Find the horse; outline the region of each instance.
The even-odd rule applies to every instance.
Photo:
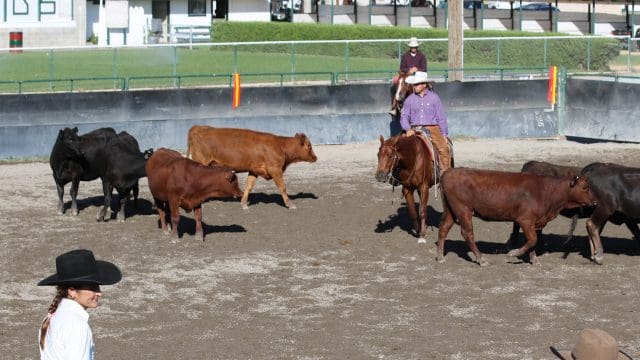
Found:
[[[426,233],[427,205],[430,187],[435,184],[434,171],[434,161],[432,156],[423,141],[416,136],[409,136],[397,135],[386,140],[380,135],[380,147],[378,153],[378,164],[375,177],[378,182],[389,182],[394,185],[402,184],[402,193],[406,201],[415,232],[419,237],[418,243],[426,243]],[[414,190],[418,190],[420,223],[417,220],[414,196]]]
[[[392,112],[395,108],[396,111],[395,116],[399,116],[401,112],[406,97],[410,95],[413,91],[413,85],[406,83],[406,79],[409,75],[409,73],[405,73],[399,72],[399,74],[394,78],[392,88]],[[433,83],[428,81],[427,86],[429,91],[433,91]]]

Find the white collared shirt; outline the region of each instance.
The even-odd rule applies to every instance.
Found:
[[[50,321],[49,327],[45,337],[44,349],[40,349],[41,360],[94,360],[95,347],[91,330],[88,323],[89,315],[85,309],[78,303],[72,299],[63,298]]]

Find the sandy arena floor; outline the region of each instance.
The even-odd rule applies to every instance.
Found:
[[[638,294],[640,279],[639,247],[626,228],[610,224],[604,229],[605,263],[600,267],[588,260],[585,222],[581,219],[567,259],[562,259],[564,238],[570,221],[560,217],[546,226],[542,240],[547,246],[539,267],[507,258],[503,245],[511,230],[511,224],[474,220],[476,239],[492,265],[482,269],[470,260],[458,226],[453,227],[446,245],[446,263],[435,262],[435,242],[441,210],[440,198],[430,197],[428,243],[420,246],[409,232],[410,226],[400,190],[374,180],[378,140],[366,144],[314,147],[320,161],[292,165],[285,175],[290,196],[298,208],[286,210],[273,183],[259,180],[248,211],[242,211],[238,201],[212,201],[204,205],[205,242],[195,241],[193,214],[183,214],[181,222],[182,237],[175,243],[161,233],[145,179],[141,181],[140,214],[129,209],[126,223],[94,221],[102,191],[98,181],[80,184],[80,215],[57,215],[55,187],[48,163],[35,163],[0,166],[0,185],[5,195],[0,203],[1,249],[0,311],[3,325],[0,334],[0,359],[37,359],[36,332],[54,294],[53,288],[35,286],[36,282],[54,272],[55,255],[77,248],[91,248],[98,258],[116,262],[125,274],[122,283],[106,287],[100,308],[90,311],[98,359],[553,359],[549,346],[571,347],[584,327],[600,327],[611,333],[632,356],[640,357],[640,312]],[[456,165],[518,171],[524,160],[537,159],[579,167],[595,161],[608,161],[640,167],[640,144],[583,144],[562,140],[486,140],[456,139]],[[247,175],[239,174],[242,185]]]

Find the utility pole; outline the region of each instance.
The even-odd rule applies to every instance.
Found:
[[[463,7],[463,0],[448,0],[448,65],[449,69],[462,69],[464,64],[463,59]],[[448,77],[448,81],[462,81],[463,77],[463,72],[461,71],[450,71]]]

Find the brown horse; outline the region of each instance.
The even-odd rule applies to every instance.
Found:
[[[400,73],[397,77],[397,83],[394,77],[394,84],[392,87],[392,109],[397,109],[396,116],[400,115],[405,100],[413,91],[413,85],[406,83],[406,79],[409,75],[409,73]],[[427,86],[430,91],[433,91],[433,82],[428,82]]]
[[[402,184],[402,192],[407,204],[409,213],[416,233],[419,237],[418,243],[426,243],[426,232],[427,204],[429,193],[429,188],[434,184],[433,169],[433,159],[424,142],[416,136],[397,135],[386,140],[381,134],[380,139],[381,144],[378,153],[378,164],[375,176],[379,182],[390,182],[394,185]],[[417,221],[414,194],[414,190],[418,190],[420,225]]]

